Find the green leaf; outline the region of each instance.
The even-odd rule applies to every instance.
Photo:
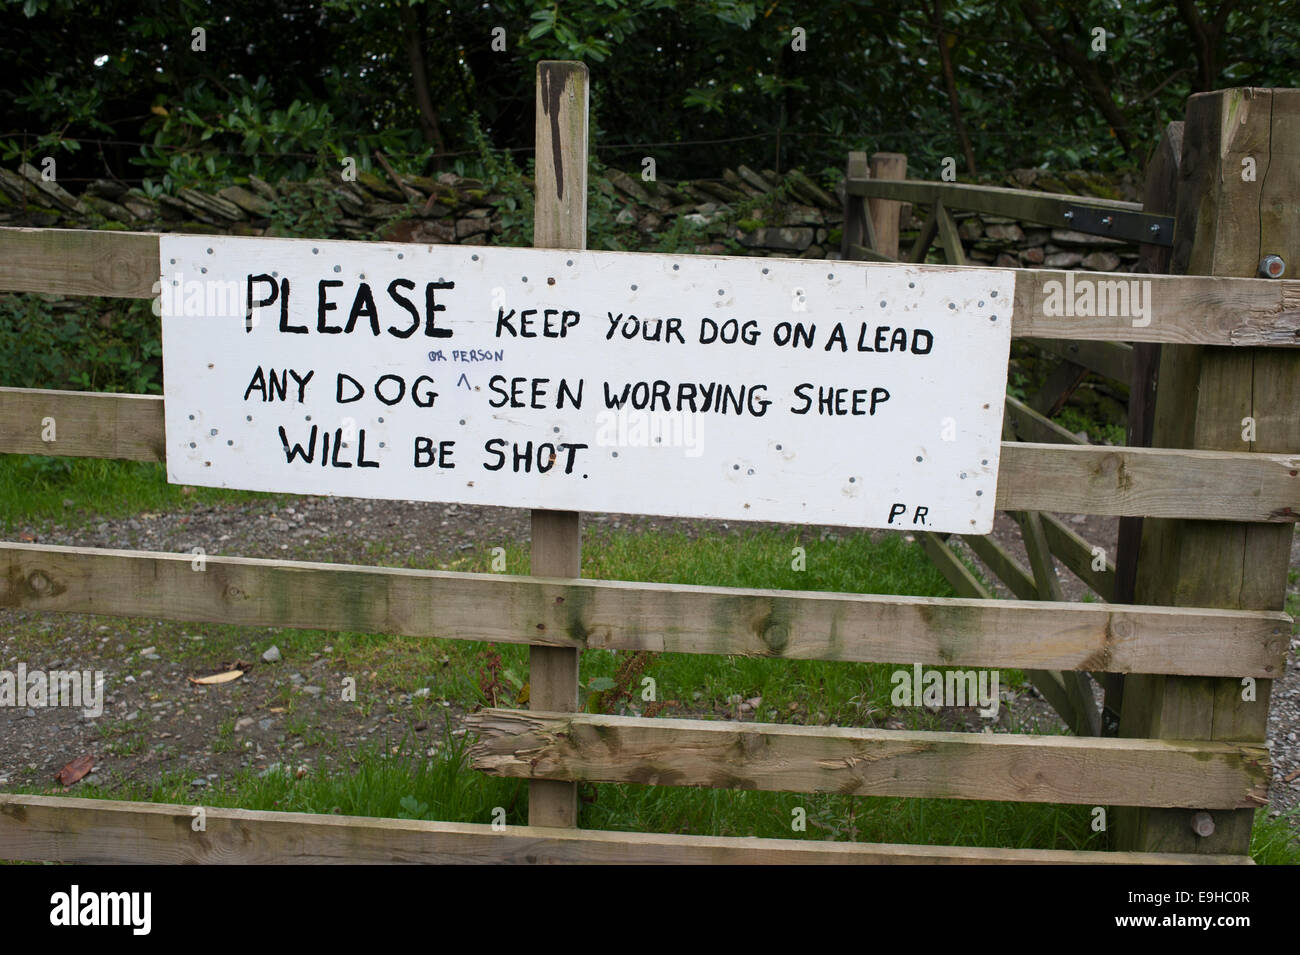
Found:
[[[616,684],[612,678],[606,677],[595,677],[590,680],[588,684],[588,689],[593,692],[604,692],[614,688]]]

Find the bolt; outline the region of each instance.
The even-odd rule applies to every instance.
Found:
[[[1285,273],[1286,265],[1284,260],[1279,256],[1275,254],[1269,254],[1264,256],[1260,263],[1259,271],[1262,276],[1268,278],[1281,278]]]
[[[1071,211],[1066,211],[1064,214],[1064,218],[1067,220],[1072,220],[1075,214]]]
[[[1101,219],[1101,223],[1109,227],[1112,223],[1112,217],[1106,216]]]
[[[1215,824],[1210,814],[1204,811],[1200,811],[1195,814],[1192,819],[1191,826],[1194,832],[1200,837],[1205,838],[1214,834],[1215,830]]]
[[[1153,224],[1149,227],[1149,231],[1154,234],[1159,232],[1161,228],[1159,224]]]

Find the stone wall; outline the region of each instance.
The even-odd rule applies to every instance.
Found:
[[[152,198],[139,189],[104,179],[90,183],[76,196],[57,183],[44,181],[36,168],[25,164],[16,171],[0,168],[0,224],[52,227],[360,239],[484,245],[497,241],[504,231],[509,197],[490,191],[482,181],[443,173],[436,177],[384,175],[359,170],[354,182],[338,177],[272,185],[256,177],[210,192],[185,189]],[[676,251],[838,259],[843,203],[842,184],[830,192],[796,169],[783,174],[741,166],[723,171],[722,179],[672,183],[645,181],[612,168],[592,182],[614,209],[611,231],[621,246],[638,251],[658,248],[675,229],[680,239]],[[1132,268],[1137,248],[1112,239],[956,211],[966,255],[975,264],[1111,271]],[[1015,170],[1001,181],[1007,186],[1130,199],[1134,186],[1074,172],[1055,178],[1039,170]],[[922,222],[904,206],[900,247],[909,249]],[[942,261],[941,250],[933,248],[930,261]]]

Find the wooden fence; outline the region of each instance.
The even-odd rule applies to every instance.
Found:
[[[1046,340],[1164,342],[1152,448],[1004,441],[997,500],[999,509],[1146,516],[1136,604],[836,594],[580,580],[577,514],[534,511],[533,577],[515,577],[206,556],[206,573],[191,572],[192,555],[0,543],[0,607],[519,643],[531,646],[532,711],[486,709],[470,717],[473,764],[480,772],[530,780],[530,825],[517,827],[209,809],[205,833],[193,832],[190,807],[25,795],[0,795],[0,858],[92,862],[561,862],[1042,863],[1247,862],[1252,812],[1266,804],[1270,765],[1264,739],[1270,681],[1282,673],[1293,622],[1281,612],[1289,547],[1300,496],[1300,282],[1252,279],[1261,252],[1300,257],[1300,220],[1286,213],[1300,194],[1300,90],[1227,90],[1192,98],[1188,111],[1172,269],[1191,276],[1151,276],[1149,325],[1119,315],[1082,319],[1045,313],[1045,283],[1066,275],[1045,270],[1017,272],[1012,334]],[[577,712],[577,655],[598,648],[1129,675],[1120,737],[950,733],[604,716]],[[1125,806],[1122,852],[1018,850],[581,831],[574,827],[576,781]],[[0,451],[160,461],[164,455],[162,398],[0,389]],[[148,298],[160,271],[157,235],[0,229],[0,289]],[[538,79],[561,109],[538,123],[538,245],[582,248],[585,238],[586,70],[573,64],[542,63]],[[45,417],[59,421],[56,445],[40,439]],[[1242,181],[1240,158],[1255,158],[1259,180]],[[1258,422],[1254,442],[1239,439],[1246,415]],[[571,188],[554,189],[558,169]]]
[[[842,258],[849,260],[899,261],[902,217],[909,217],[913,203],[928,210],[916,240],[903,261],[923,263],[937,239],[948,264],[967,265],[954,209],[968,209],[976,213],[1140,243],[1139,274],[1167,273],[1174,232],[1173,208],[1184,123],[1176,122],[1167,127],[1147,171],[1146,195],[1142,204],[1028,190],[904,179],[908,157],[895,153],[850,152],[846,165]],[[1059,359],[1036,392],[1023,401],[1009,394],[1005,400],[1004,435],[1008,440],[1088,445],[1086,440],[1051,420],[1090,373],[1125,385],[1129,394],[1127,447],[1150,447],[1159,345],[1152,343],[1069,341],[1027,337],[1021,340],[1040,353]],[[1021,599],[1061,601],[1063,596],[1053,560],[1058,560],[1096,595],[1109,602],[1133,602],[1142,517],[1122,517],[1114,560],[1050,512],[1008,511],[1019,527],[1029,568],[990,536],[961,535],[961,539],[1009,591]],[[1074,733],[1117,736],[1123,689],[1123,674],[1091,674],[1104,689],[1104,704],[1098,708],[1088,677],[1082,672],[1030,671],[1030,679]],[[952,549],[952,535],[924,532],[920,538],[928,556],[954,588],[964,596],[987,598],[993,596]]]

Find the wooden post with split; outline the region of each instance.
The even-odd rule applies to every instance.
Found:
[[[1241,88],[1198,94],[1189,101],[1184,132],[1172,266],[1173,274],[1255,277],[1264,255],[1279,255],[1289,264],[1300,262],[1300,220],[1293,209],[1300,186],[1300,90]],[[1165,344],[1161,350],[1151,445],[1157,447],[1286,453],[1300,452],[1300,350],[1284,348],[1217,347]],[[1149,519],[1144,520],[1134,599],[1135,603],[1259,610],[1283,609],[1293,524]],[[1260,763],[1267,765],[1265,741],[1271,681],[1202,677],[1129,676],[1125,679],[1120,734],[1132,737],[1243,741],[1256,744]],[[1120,848],[1217,854],[1248,853],[1254,810],[1216,811],[1210,825],[1189,808],[1118,811],[1117,829]],[[1290,635],[1280,625],[1276,637],[1284,646]]]
[[[534,246],[540,248],[585,249],[586,244],[589,78],[585,64],[570,61],[540,61],[536,69],[536,150]],[[577,512],[534,509],[531,515],[531,574],[546,577],[579,577],[581,573],[581,518]],[[531,646],[529,656],[529,706],[534,709],[564,712],[578,709],[579,651],[566,648]],[[577,823],[576,784],[535,779],[529,783],[529,824],[533,826],[575,827]]]

